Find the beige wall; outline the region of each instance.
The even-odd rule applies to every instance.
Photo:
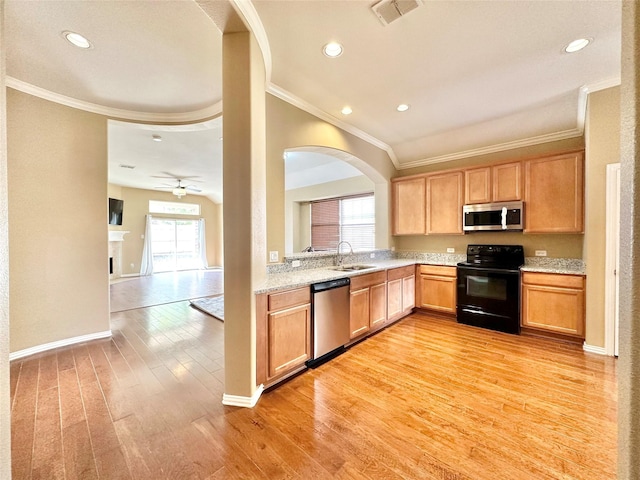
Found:
[[[390,193],[389,182],[397,173],[386,152],[314,116],[271,95],[266,95],[267,129],[267,251],[280,251],[280,257],[285,250],[285,207],[284,164],[283,155],[286,149],[308,146],[330,147],[351,154],[364,162],[370,171],[360,170],[374,181],[376,198],[376,243],[379,248],[385,248],[392,243],[389,227]]]
[[[222,231],[220,227],[222,211],[222,205],[214,203],[206,197],[195,195],[188,195],[179,200],[169,192],[139,189],[109,185],[109,195],[124,201],[122,226],[109,226],[109,230],[122,230],[131,232],[124,236],[122,266],[123,274],[136,274],[140,272],[140,265],[144,242],[142,236],[145,232],[146,217],[150,200],[174,202],[194,203],[201,206],[201,217],[205,219],[207,257],[209,266],[222,266]],[[157,217],[193,219],[194,217],[186,215],[169,215],[153,214]]]
[[[606,164],[620,162],[620,87],[615,87],[589,94],[585,134],[586,152],[585,191],[585,224],[584,255],[587,271],[586,320],[586,344],[603,347],[605,342],[604,335],[604,322],[606,230]]]
[[[8,173],[11,185],[9,192],[10,291],[11,313],[11,352],[60,340],[109,330],[107,206],[107,137],[106,118],[57,104],[13,90],[7,89]]]
[[[374,184],[367,176],[359,176],[285,191],[285,223],[286,239],[285,254],[296,253],[300,252],[311,244],[310,235],[310,211],[308,202],[314,200],[373,192]]]
[[[455,253],[466,253],[467,244],[514,244],[523,245],[525,250],[525,257],[534,256],[536,250],[546,250],[548,257],[561,258],[582,258],[583,235],[543,235],[525,234],[518,232],[480,232],[463,235],[444,235],[402,236],[396,237],[396,251],[421,251],[435,253],[445,253],[448,247],[455,248]]]
[[[583,235],[548,235],[526,234],[515,232],[505,233],[501,232],[483,233],[482,232],[464,235],[395,236],[395,244],[396,250],[403,251],[424,251],[437,253],[446,251],[448,247],[455,248],[456,253],[465,253],[467,244],[475,243],[510,244],[523,244],[526,256],[534,256],[535,250],[546,250],[549,257],[583,258]],[[468,158],[401,171],[400,176],[431,172],[446,169],[465,168],[477,165],[520,159],[536,155],[580,148],[584,148],[584,139],[580,137],[570,139]]]

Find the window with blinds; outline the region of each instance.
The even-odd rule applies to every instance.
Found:
[[[319,201],[311,202],[311,243],[314,250],[335,250],[340,241],[346,241],[350,243],[354,251],[359,250],[373,250],[375,246],[375,207],[373,194],[359,196],[341,197]]]

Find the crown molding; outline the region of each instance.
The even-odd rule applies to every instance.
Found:
[[[286,102],[339,128],[385,151],[388,155],[397,170],[399,167],[399,163],[392,147],[361,130],[347,123],[342,121],[318,108],[276,85],[269,82],[267,88],[267,92]]]
[[[200,110],[190,112],[174,113],[155,113],[134,111],[109,107],[80,100],[53,92],[17,79],[13,77],[6,76],[6,86],[30,95],[35,96],[56,103],[81,110],[110,117],[136,121],[140,121],[158,123],[181,123],[198,121],[211,117],[222,114],[222,101],[218,102],[210,106]]]
[[[616,77],[608,79],[602,81],[586,85],[581,88],[586,89],[586,93],[592,93],[609,88],[621,85],[621,77]]]
[[[512,141],[480,148],[467,150],[435,157],[431,157],[402,164],[399,169],[401,170],[440,163],[487,154],[535,145],[549,142],[578,137],[583,134],[583,130],[577,128],[573,129]]]

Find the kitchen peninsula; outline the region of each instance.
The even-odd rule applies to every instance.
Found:
[[[431,306],[421,299],[423,287],[424,276],[420,270],[432,265],[444,270],[434,277],[451,281],[455,287],[456,265],[466,257],[462,254],[411,252],[393,252],[388,249],[352,254],[345,259],[345,265],[359,265],[366,268],[352,271],[338,270],[335,264],[336,254],[327,252],[302,254],[285,257],[283,263],[268,266],[267,280],[255,290],[256,297],[257,383],[271,387],[305,370],[307,361],[311,358],[312,338],[311,299],[310,288],[312,284],[344,278],[352,279],[351,304],[352,317],[358,316],[358,320],[351,319],[360,327],[352,329],[352,337],[347,346],[360,341],[403,318],[417,308],[454,317],[456,309],[448,310]],[[526,258],[522,271],[530,274],[545,274],[547,279],[584,278],[585,270],[584,262],[579,259],[547,258]],[[566,328],[558,329],[552,326],[530,323],[528,333],[548,331],[572,335]],[[369,308],[379,310],[383,304],[384,318],[368,317]],[[452,288],[453,298],[440,299],[436,302],[455,306],[455,288]],[[580,309],[574,317],[579,324],[584,325],[584,311]],[[577,338],[584,331],[577,328],[572,338]],[[557,295],[557,286],[551,286],[551,292]],[[361,301],[363,292],[366,299],[364,308]],[[370,288],[374,284],[380,287],[375,290]]]

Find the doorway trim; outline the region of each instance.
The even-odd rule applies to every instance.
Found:
[[[605,354],[611,356],[618,356],[618,331],[619,323],[618,314],[619,306],[618,295],[619,287],[618,282],[619,260],[620,190],[620,163],[606,165],[606,220],[605,261]]]

